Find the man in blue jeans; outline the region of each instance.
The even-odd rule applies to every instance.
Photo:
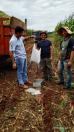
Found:
[[[23,41],[28,38],[26,37],[27,38],[22,37],[24,29],[19,26],[18,25],[15,29],[15,35],[14,33],[10,40],[9,45],[10,43],[9,48],[9,53],[13,63],[16,63],[17,69],[17,77],[19,85],[19,87],[26,88],[28,88],[27,84],[28,84],[27,68],[27,64],[26,60],[27,62],[26,57],[26,53]]]
[[[64,85],[64,83],[66,87],[65,88],[69,89],[73,86],[71,86],[72,80],[72,64],[74,56],[74,39],[72,37],[72,31],[69,31],[71,30],[67,27],[60,27],[62,28],[58,29],[58,34],[64,37],[64,39],[61,44],[60,47],[59,58],[60,62],[60,66],[59,79],[59,83],[57,84],[62,85]],[[67,77],[65,78],[67,78],[66,83],[64,81],[64,64],[66,64]]]

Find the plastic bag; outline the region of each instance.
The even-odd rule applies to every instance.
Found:
[[[28,92],[32,94],[33,95],[40,95],[41,93],[41,91],[33,88],[30,88],[26,90]]]
[[[35,45],[35,43],[32,50],[32,52],[30,62],[34,62],[38,64],[40,63],[40,59],[41,49],[38,50]]]

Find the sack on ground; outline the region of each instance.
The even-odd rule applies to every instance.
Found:
[[[35,45],[35,43],[32,50],[32,52],[30,62],[34,62],[38,64],[40,63],[40,59],[41,49],[38,50]]]

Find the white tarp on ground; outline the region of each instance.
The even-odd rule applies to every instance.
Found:
[[[30,88],[25,91],[28,92],[32,94],[33,95],[40,95],[41,93],[41,91],[33,88]]]

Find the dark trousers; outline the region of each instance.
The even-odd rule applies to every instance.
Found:
[[[43,58],[45,59],[41,59],[40,66],[43,73],[43,76],[44,80],[51,80],[52,78],[52,67],[50,58]]]

